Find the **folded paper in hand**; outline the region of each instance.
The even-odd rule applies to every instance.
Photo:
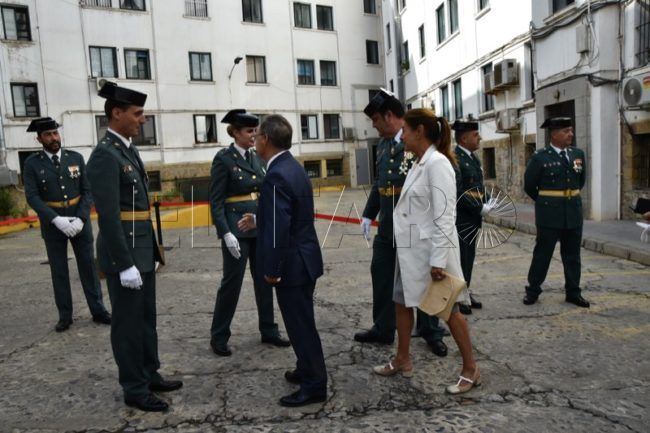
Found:
[[[466,282],[462,279],[447,273],[446,277],[438,281],[431,281],[424,295],[418,308],[429,315],[435,315],[443,320],[448,321],[453,307],[460,293],[466,286]]]

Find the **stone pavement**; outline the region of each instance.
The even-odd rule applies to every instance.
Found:
[[[163,375],[182,378],[186,385],[179,391],[165,395],[173,408],[166,414],[148,414],[124,406],[109,343],[109,328],[92,323],[75,271],[72,278],[76,320],[69,331],[58,335],[52,328],[57,320],[43,245],[37,229],[0,237],[0,385],[0,432],[121,432],[144,431],[177,432],[377,432],[381,431],[446,432],[464,431],[489,432],[648,432],[650,399],[650,305],[649,268],[638,263],[583,249],[583,294],[593,303],[590,310],[579,309],[563,302],[561,265],[558,256],[553,261],[541,302],[528,308],[521,303],[534,237],[516,231],[500,247],[478,251],[475,273],[475,291],[486,307],[468,318],[484,384],[461,398],[444,395],[444,386],[456,381],[461,359],[451,337],[446,339],[450,349],[448,358],[435,357],[420,338],[412,341],[415,375],[412,379],[377,377],[370,372],[371,366],[386,362],[394,349],[354,343],[353,332],[371,325],[370,266],[371,251],[355,225],[315,221],[324,252],[326,273],[316,287],[316,313],[330,378],[328,402],[297,409],[281,408],[276,399],[294,389],[282,376],[294,363],[293,351],[260,345],[251,279],[247,274],[232,331],[233,357],[218,358],[209,351],[209,329],[217,285],[222,273],[221,255],[213,229],[178,229],[165,232],[169,265],[158,273],[158,327]],[[353,202],[361,210],[365,202],[362,190],[344,193],[336,215],[355,216]],[[332,214],[339,199],[339,193],[323,193],[316,198],[318,212]]]

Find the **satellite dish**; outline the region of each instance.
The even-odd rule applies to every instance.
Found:
[[[641,82],[635,78],[631,78],[625,83],[623,91],[623,96],[625,101],[628,106],[634,106],[638,105],[641,99],[643,90]]]

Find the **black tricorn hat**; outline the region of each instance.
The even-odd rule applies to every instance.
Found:
[[[100,97],[123,104],[134,105],[140,107],[144,106],[147,98],[146,94],[120,86],[107,80],[98,93]]]
[[[460,133],[464,132],[475,131],[479,130],[479,123],[476,121],[470,121],[456,120],[451,128],[455,131]]]
[[[258,117],[248,113],[243,109],[233,109],[226,114],[220,122],[223,123],[246,127],[255,127],[259,125],[259,121]]]
[[[400,101],[390,93],[384,89],[380,89],[378,93],[373,97],[363,111],[368,117],[372,117],[376,112],[384,112],[388,110],[399,117],[402,117],[404,113],[404,108]]]
[[[572,119],[569,117],[555,117],[551,118],[547,118],[542,124],[540,128],[544,129],[545,128],[550,130],[557,129],[567,128],[572,126]]]
[[[45,117],[32,120],[26,131],[29,132],[35,132],[40,133],[49,130],[58,129],[60,125],[53,119],[49,117]]]

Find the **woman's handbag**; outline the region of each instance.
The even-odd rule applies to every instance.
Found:
[[[466,288],[466,282],[462,279],[445,272],[446,277],[438,281],[431,281],[418,307],[422,311],[430,315],[435,315],[444,321],[448,321],[453,307],[461,291]]]

